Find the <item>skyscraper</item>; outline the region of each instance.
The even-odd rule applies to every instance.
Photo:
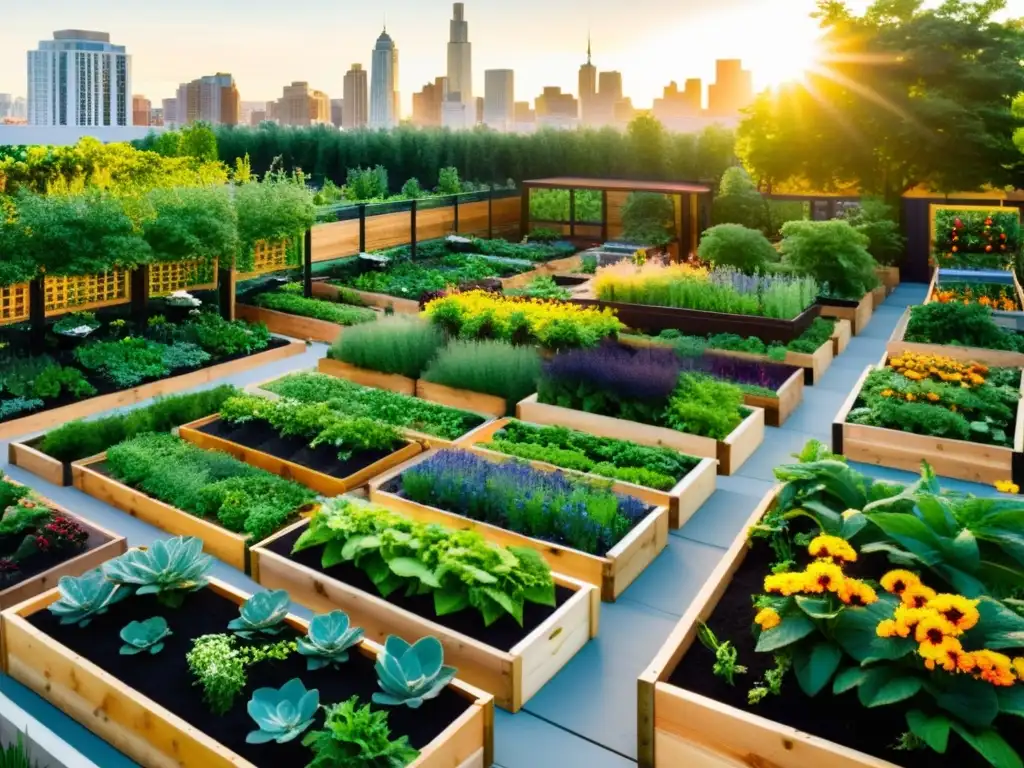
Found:
[[[28,107],[26,97],[14,97],[11,117],[18,120],[26,120],[28,116]]]
[[[150,100],[142,95],[133,95],[132,100],[133,120],[132,124],[136,126],[148,126],[152,123],[150,119],[152,107]]]
[[[344,77],[343,106],[343,113],[342,124],[347,129],[356,129],[365,127],[368,122],[368,92],[367,73],[360,64],[354,63]]]
[[[594,110],[597,92],[597,68],[592,63],[591,41],[588,34],[587,62],[580,67],[578,80],[579,86],[579,100],[581,112],[581,119],[586,125],[594,119]]]
[[[80,30],[55,31],[53,41],[40,41],[38,50],[28,52],[28,119],[32,125],[97,126],[129,126],[131,121],[131,59],[124,46],[111,45],[108,33]]]
[[[376,129],[386,129],[395,127],[398,123],[399,118],[397,85],[398,77],[398,50],[392,39],[387,33],[385,28],[380,35],[372,52],[370,106],[370,127]]]
[[[752,72],[743,69],[741,60],[735,59],[716,60],[716,82],[708,86],[708,113],[713,116],[733,116],[753,101]]]
[[[330,99],[326,93],[311,88],[308,82],[295,81],[284,87],[282,98],[271,104],[269,109],[272,119],[276,119],[281,125],[292,126],[302,126],[331,124],[331,112]]]
[[[344,104],[344,99],[330,99],[330,107],[331,123],[336,127],[341,128],[343,124]]]
[[[176,99],[175,124],[180,126],[200,121],[212,124],[237,125],[240,117],[241,107],[239,92],[231,74],[221,72],[211,76],[205,76],[179,86]]]
[[[427,83],[420,93],[414,93],[412,104],[413,111],[412,118],[413,124],[419,127],[436,127],[442,125],[442,107],[447,95],[447,77],[437,77],[433,83]]]
[[[495,130],[504,132],[511,130],[515,114],[514,89],[514,71],[509,69],[485,70],[485,97],[483,123]]]
[[[12,95],[8,93],[0,93],[0,120],[13,117],[13,111],[14,103]]]
[[[162,99],[162,106],[165,126],[171,127],[172,126],[177,125],[177,98]]]
[[[472,61],[471,44],[468,38],[468,24],[464,16],[464,3],[457,2],[453,4],[453,18],[450,22],[450,39],[447,50],[448,99],[469,105],[473,105],[472,71],[471,66]]]

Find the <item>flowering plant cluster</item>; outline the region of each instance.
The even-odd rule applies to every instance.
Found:
[[[941,303],[958,303],[969,304],[976,303],[992,309],[1006,311],[1020,311],[1021,307],[1014,294],[1012,287],[1005,285],[978,283],[950,283],[935,287],[931,295],[931,300]]]
[[[1019,248],[1020,228],[1019,212],[1015,209],[997,209],[982,211],[947,209],[938,211],[935,218],[934,249],[934,260],[942,267],[986,268],[1007,269],[1013,262]]]
[[[930,378],[938,381],[959,384],[964,388],[973,388],[985,383],[989,368],[983,364],[974,362],[966,362],[940,355],[920,354],[907,350],[900,355],[889,359],[886,365],[914,382]]]
[[[617,335],[624,327],[612,311],[587,308],[571,303],[521,297],[505,297],[477,290],[451,294],[426,304],[424,315],[451,335],[466,339],[499,339],[519,344],[536,344],[551,349],[559,349],[592,346],[607,337]]]
[[[603,555],[611,549],[651,511],[640,499],[613,493],[607,483],[578,479],[559,472],[543,472],[519,461],[496,463],[467,452],[444,450],[405,471],[396,482],[400,493],[413,501],[494,525],[535,538],[569,546],[591,554]]]

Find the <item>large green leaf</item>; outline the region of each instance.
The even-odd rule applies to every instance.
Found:
[[[800,596],[795,596],[795,603],[806,615],[813,619],[831,619],[836,617],[845,608],[842,604],[834,608],[829,598],[823,598]]]
[[[989,683],[964,675],[937,675],[930,678],[928,688],[933,695],[936,703],[939,707],[970,726],[976,728],[986,728],[990,726],[999,712],[999,702],[995,688]]]
[[[912,638],[881,638],[876,635],[876,628],[881,621],[891,618],[899,601],[895,596],[883,593],[875,603],[865,607],[847,607],[834,621],[832,625],[833,638],[843,649],[859,663],[875,660],[893,660],[901,658],[913,652],[916,646]]]
[[[402,578],[415,579],[430,587],[437,588],[441,586],[434,573],[426,564],[416,558],[398,557],[388,561],[389,567],[394,574]]]
[[[523,621],[523,603],[522,599],[516,600],[506,593],[496,588],[484,587],[483,592],[504,608],[506,612],[513,616],[522,627]]]
[[[998,732],[990,728],[974,731],[954,721],[950,726],[994,768],[1020,768],[1024,765],[1020,757]]]
[[[326,570],[339,564],[346,561],[343,555],[343,549],[344,543],[339,540],[333,540],[328,542],[323,551],[321,558],[321,567]]]
[[[999,687],[997,690],[997,696],[1000,713],[1020,717],[1024,717],[1024,686],[1018,684],[1010,687]]]
[[[820,692],[833,676],[837,669],[843,656],[842,650],[833,643],[823,642],[814,644],[810,649],[800,648],[793,652],[793,669],[802,690],[809,696],[814,697]]]
[[[942,543],[936,535],[923,521],[911,514],[899,513],[871,513],[868,518],[887,535],[928,565],[933,565],[944,561]]]
[[[915,499],[915,507],[917,512],[928,527],[940,535],[951,538],[957,535],[962,526],[958,524],[955,518],[949,510],[946,503],[940,497],[927,495],[918,495]]]
[[[893,704],[910,698],[917,694],[922,688],[922,680],[918,677],[903,675],[901,671],[891,666],[871,668],[858,688],[858,696],[862,705],[869,708]]]
[[[953,539],[951,546],[953,561],[960,569],[970,573],[976,572],[980,563],[980,552],[977,540],[971,531],[964,529]]]
[[[380,548],[381,544],[381,540],[379,536],[375,535],[367,535],[363,536],[354,536],[347,540],[342,549],[341,555],[344,560],[352,560],[358,557],[362,552]]]
[[[438,616],[442,616],[454,613],[469,607],[470,603],[467,593],[461,588],[451,590],[441,589],[433,591],[435,612]]]
[[[914,709],[907,712],[906,718],[908,726],[911,732],[923,741],[934,751],[943,755],[947,749],[951,723],[950,719],[943,715],[939,714],[931,717],[919,710]]]
[[[846,540],[850,541],[859,533],[864,529],[868,522],[868,518],[862,514],[853,515],[843,520],[839,536]]]
[[[772,629],[761,632],[756,645],[756,652],[767,652],[774,651],[792,644],[800,640],[816,630],[816,626],[812,621],[802,614],[793,613],[784,617],[781,624]]]
[[[968,634],[972,647],[996,649],[1024,647],[1024,618],[998,601],[986,596],[979,598],[978,608],[980,616],[978,624]]]
[[[533,585],[524,591],[524,597],[526,601],[542,605],[552,606],[556,606],[556,595],[554,581],[544,585]]]
[[[832,691],[834,695],[839,695],[855,688],[862,684],[867,677],[869,669],[862,667],[850,667],[837,674],[834,679]]]

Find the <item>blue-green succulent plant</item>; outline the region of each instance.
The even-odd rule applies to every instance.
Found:
[[[424,701],[435,698],[451,681],[457,672],[455,668],[443,665],[443,646],[437,638],[427,636],[411,645],[397,636],[388,636],[384,649],[379,655],[375,666],[379,685],[383,691],[374,693],[372,697],[373,702],[387,706],[404,705],[414,709],[419,708]]]
[[[297,650],[301,655],[309,657],[307,661],[307,669],[313,671],[329,665],[336,666],[348,660],[348,650],[359,643],[363,636],[363,629],[350,626],[350,620],[347,614],[339,610],[327,614],[315,616],[310,622],[307,636],[297,640]]]
[[[102,571],[97,569],[78,577],[64,576],[58,582],[60,598],[49,606],[50,612],[59,617],[61,624],[73,624],[85,628],[95,616],[105,613],[109,607],[129,595],[130,591],[106,579]]]
[[[211,557],[202,553],[203,540],[193,537],[178,537],[170,539],[155,541],[148,549],[134,549],[104,564],[103,571],[107,579],[116,584],[131,588],[139,595],[155,594],[161,603],[170,607],[180,607],[186,593],[197,591],[207,586],[213,562]]]
[[[160,652],[164,647],[164,640],[172,633],[163,617],[158,616],[142,621],[134,621],[125,626],[119,634],[124,643],[120,650],[120,655],[135,655],[146,651],[154,655]]]
[[[251,744],[262,744],[272,741],[283,743],[293,740],[300,735],[312,725],[319,703],[319,693],[317,689],[307,690],[300,679],[294,678],[286,683],[279,689],[269,687],[257,689],[248,703],[247,711],[260,728],[247,734],[246,741]]]
[[[261,634],[272,636],[279,634],[283,629],[283,623],[287,615],[290,604],[290,598],[286,590],[277,590],[257,593],[251,596],[240,608],[240,616],[229,623],[227,627],[240,637],[251,640]]]

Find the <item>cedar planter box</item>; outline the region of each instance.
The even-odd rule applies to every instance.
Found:
[[[232,532],[213,522],[168,505],[130,487],[99,471],[106,459],[106,452],[93,457],[74,462],[72,468],[75,488],[160,529],[174,536],[193,536],[203,539],[203,550],[244,573],[249,573],[249,548],[251,536]]]
[[[39,448],[46,435],[41,435],[31,439],[20,442],[11,442],[8,446],[8,462],[12,465],[17,466],[59,487],[72,486],[71,464],[62,462],[42,452]]]
[[[744,404],[749,407],[756,407],[764,410],[765,425],[773,427],[781,427],[801,403],[804,389],[804,370],[799,370],[794,372],[776,392],[776,397],[770,397],[744,393]]]
[[[525,287],[535,278],[543,276],[553,276],[556,272],[571,271],[579,266],[581,259],[581,254],[545,262],[537,262],[534,269],[515,275],[501,279],[502,289],[512,289]]]
[[[419,444],[408,440],[401,448],[345,477],[338,477],[246,446],[207,432],[202,429],[220,420],[219,414],[214,414],[182,426],[179,430],[179,437],[207,451],[218,451],[226,453],[243,462],[284,478],[300,483],[325,496],[336,496],[365,485],[375,476],[414,457],[422,450]]]
[[[358,295],[367,306],[382,309],[391,308],[396,314],[419,314],[420,308],[418,300],[395,297],[389,295],[369,292],[348,288],[351,293]],[[313,281],[312,286],[312,297],[333,301],[339,301],[339,291],[337,286],[325,281]]]
[[[839,356],[847,347],[852,337],[852,325],[849,320],[839,319],[836,322],[832,337],[833,353],[833,357]]]
[[[845,455],[849,460],[915,472],[919,471],[922,461],[927,461],[938,475],[990,485],[1001,480],[1012,480],[1019,484],[1024,483],[1024,400],[1018,403],[1013,448],[971,442],[962,440],[921,435],[886,428],[846,423],[846,417],[856,402],[864,382],[874,367],[868,365],[835,418],[832,427],[832,450]]]
[[[264,323],[272,333],[297,339],[316,341],[331,344],[341,335],[344,326],[331,322],[282,312],[245,304],[236,304],[236,317],[252,323]]]
[[[360,385],[387,390],[410,396],[414,396],[416,392],[416,380],[400,375],[383,373],[361,368],[327,357],[318,360],[318,372],[348,380]]]
[[[910,315],[909,307],[894,329],[886,346],[886,351],[889,356],[898,356],[908,351],[919,354],[939,355],[965,362],[974,362],[993,367],[1002,367],[1019,368],[1024,367],[1024,353],[1010,351],[928,343],[910,342],[903,341]]]
[[[613,491],[638,498],[652,506],[669,508],[669,528],[676,529],[681,528],[713,493],[716,487],[716,460],[705,458],[669,491],[662,491],[597,475],[564,468],[545,462],[532,460],[527,462],[534,468],[549,472],[558,471],[565,474],[590,478],[603,482],[610,482]],[[505,418],[486,424],[458,441],[458,447],[494,461],[513,461],[517,458],[486,448],[496,433],[503,429],[512,419]]]
[[[748,406],[751,412],[724,441],[693,435],[668,428],[651,425],[540,403],[536,393],[517,404],[517,418],[523,421],[544,425],[563,426],[599,436],[620,439],[652,446],[664,446],[694,456],[718,460],[718,473],[724,475],[733,475],[760,445],[764,438],[765,417],[763,409]]]
[[[900,270],[898,266],[889,266],[887,267],[877,267],[875,271],[876,275],[885,287],[889,295],[900,285]]]
[[[508,411],[508,404],[504,398],[468,390],[457,389],[419,379],[415,382],[415,395],[420,398],[437,404],[498,418],[505,416]]]
[[[205,768],[254,768],[253,764],[177,715],[40,630],[29,620],[60,597],[56,589],[4,611],[1,628],[6,645],[5,658],[8,673],[103,739],[146,767],[158,768],[193,766]],[[417,768],[485,768],[493,758],[493,697],[456,679],[448,688],[467,702],[465,711],[438,736],[422,748],[420,756],[411,765]],[[207,590],[240,606],[248,596],[225,583],[212,579]],[[355,651],[368,660],[374,660],[383,648],[364,639]],[[285,621],[294,630],[305,634],[308,624],[291,614]]]
[[[474,530],[490,541],[503,546],[529,547],[541,553],[554,571],[601,588],[601,600],[612,602],[627,588],[667,545],[669,524],[669,507],[656,507],[605,556],[593,555],[565,546],[536,539],[495,526],[436,508],[416,503],[386,489],[408,469],[433,456],[434,451],[419,456],[402,466],[372,481],[369,488],[369,500],[422,522],[439,524],[446,527]]]
[[[818,304],[813,304],[792,320],[783,320],[765,317],[626,303],[574,298],[572,302],[582,306],[600,309],[610,308],[626,326],[652,333],[673,329],[694,335],[706,335],[722,333],[730,333],[742,336],[757,336],[767,341],[786,343],[795,339],[804,333],[818,316],[826,316]]]
[[[291,341],[285,345],[244,357],[128,389],[41,411],[16,419],[0,423],[0,440],[40,431],[97,413],[111,410],[159,396],[194,388],[215,380],[303,353],[306,349],[305,342]]]
[[[396,634],[411,642],[427,635],[437,637],[445,648],[445,662],[458,668],[460,679],[493,695],[498,706],[515,713],[592,638],[597,636],[600,605],[600,596],[596,587],[554,573],[556,586],[571,594],[551,614],[511,648],[498,648],[442,624],[443,618],[424,616],[394,604],[376,593],[357,588],[315,567],[301,563],[289,556],[295,540],[310,524],[303,519],[252,549],[254,579],[267,589],[286,589],[295,601],[318,613],[341,609],[348,614],[354,626],[362,627],[370,639],[382,644],[388,635]],[[320,554],[317,549],[314,553],[318,565]]]
[[[773,506],[779,487],[766,495],[650,665],[638,678],[638,764],[644,768],[679,768],[683,766],[700,766],[708,768],[737,768],[744,766],[807,768],[895,768],[891,763],[709,698],[673,684],[669,679],[696,642],[699,624],[710,619],[749,551],[746,532]],[[900,713],[893,716],[902,720]]]
[[[858,302],[842,300],[819,298],[822,318],[823,317],[850,321],[852,334],[856,336],[863,332],[870,320],[873,312],[874,301],[871,293],[867,293]]]
[[[872,291],[872,297],[873,311],[877,311],[877,310],[888,296],[888,292],[885,286],[881,285]]]

